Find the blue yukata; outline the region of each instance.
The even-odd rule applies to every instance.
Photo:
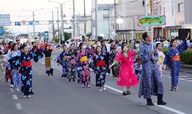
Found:
[[[160,72],[157,65],[158,55],[158,53],[156,49],[154,55],[155,61],[152,60],[152,56],[153,56],[151,53],[152,48],[152,44],[151,43],[143,42],[143,44],[140,44],[140,53],[139,51],[140,58],[142,65],[142,75],[140,79],[140,84],[139,95],[138,95],[139,97],[143,96],[144,100],[145,99],[151,98],[151,95],[163,94],[163,86],[162,81],[160,76]]]
[[[8,60],[11,66],[11,75],[13,82],[14,86],[18,88],[19,89],[21,89],[21,84],[22,84],[21,80],[21,76],[19,72],[20,68],[19,57],[21,53],[20,54],[20,50],[16,51],[15,52],[13,51],[10,52],[10,59]]]
[[[102,54],[95,54],[94,58],[93,59],[93,60],[95,67],[94,71],[96,75],[96,85],[97,87],[101,87],[104,86],[104,85],[106,81],[106,75],[107,67],[105,63],[106,59],[105,58],[107,57]]]
[[[168,52],[166,58],[164,62],[165,65],[166,63],[168,67],[169,66],[171,73],[171,87],[176,87],[178,86],[178,82],[180,67],[180,59],[178,60],[174,60],[173,57],[176,56],[177,52],[180,56],[180,53],[188,49],[187,43],[188,42],[184,41],[182,42],[175,48],[173,48],[169,46],[168,48]]]
[[[61,71],[62,77],[67,77],[68,75],[69,69],[69,65],[67,60],[64,60],[65,55],[66,56],[70,56],[69,55],[67,51],[62,51],[62,54],[61,52],[57,58],[56,57],[57,61],[56,59],[57,63],[58,63],[62,66],[62,70]]]
[[[22,93],[25,97],[26,94],[26,96],[31,95],[32,91],[32,65],[31,60],[34,59],[36,63],[37,62],[43,57],[43,55],[39,49],[36,48],[38,47],[33,47],[33,49],[26,54],[25,53],[21,53],[21,55],[18,55],[13,58],[11,58],[13,59],[9,61],[16,66],[18,66],[18,68],[20,64],[20,71],[22,84],[22,85],[21,89]]]

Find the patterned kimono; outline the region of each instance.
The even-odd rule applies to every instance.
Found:
[[[74,82],[76,78],[76,66],[77,64],[76,59],[77,51],[74,49],[70,49],[69,52],[70,57],[71,56],[70,60],[70,64],[68,65],[70,65],[70,69],[68,77],[68,78],[70,82],[72,78]]]
[[[88,59],[89,55],[87,51],[83,49],[82,49],[77,52],[78,54],[77,53],[77,58],[79,62],[79,66],[78,70],[80,71],[80,80],[79,80],[82,87],[86,87],[90,86],[90,75],[89,66]]]
[[[116,53],[114,48],[110,48],[109,57],[108,61],[109,59],[109,64],[112,64],[114,59],[115,59],[115,57],[117,53],[117,51]],[[120,65],[119,64],[115,64],[112,68],[112,71],[113,77],[117,77],[119,73]]]
[[[106,55],[106,58],[107,62],[106,60],[107,69],[108,73],[110,74],[109,65],[109,53],[107,51],[107,46],[105,45],[101,47],[101,52],[105,57]]]
[[[35,61],[36,62],[42,58],[43,56],[40,50],[38,49],[36,48],[38,47],[33,47],[33,49],[26,54],[25,53],[21,53],[20,57],[19,55],[15,57],[14,58],[11,62],[13,63],[11,64],[19,65],[17,66],[21,65],[20,71],[22,84],[21,90],[23,95],[31,95],[32,89],[32,65],[31,60],[34,59]]]
[[[5,78],[7,83],[9,78],[10,80],[11,78],[11,85],[13,85],[13,81],[11,75],[11,66],[9,62],[6,62],[5,67],[6,65],[5,74]],[[6,55],[6,60],[9,60],[11,58],[10,53],[11,52],[10,49],[6,49],[8,50],[4,53],[8,53]]]
[[[171,70],[171,87],[176,87],[178,86],[178,82],[180,67],[180,58],[177,58],[179,59],[176,58],[180,56],[176,56],[176,53],[180,54],[182,52],[188,49],[187,43],[188,42],[184,41],[182,43],[178,45],[175,49],[171,47],[168,48],[168,58],[170,59],[167,59],[167,64],[169,60],[170,65],[169,66]]]
[[[20,54],[20,50],[19,50],[15,52],[13,50],[10,54],[11,58],[8,60],[11,66],[11,78],[12,76],[14,86],[20,89],[21,89],[22,82],[21,81],[21,76],[19,72],[20,68],[19,57],[21,53]]]
[[[106,76],[106,72],[107,68],[106,63],[106,56],[105,56],[102,54],[95,54],[95,55],[93,59],[95,67],[94,71],[96,75],[96,85],[97,87],[101,87],[104,86],[106,79],[105,81]]]
[[[136,56],[137,57],[133,57],[134,63],[134,67],[133,65],[135,72],[135,73],[137,77],[138,81],[141,77],[142,75],[142,66],[140,60],[140,58]]]
[[[56,59],[57,63],[58,63],[62,66],[62,70],[61,71],[62,77],[67,77],[68,76],[69,68],[68,62],[69,61],[65,60],[64,59],[65,56],[69,56],[68,51],[62,51],[62,54],[61,52],[57,58],[56,57],[57,61]]]
[[[159,70],[157,65],[158,55],[157,51],[156,49],[154,55],[155,59],[155,63],[152,59],[152,55],[151,52],[152,48],[152,44],[146,43],[148,42],[143,42],[143,44],[140,44],[140,51],[139,53],[142,64],[142,76],[140,80],[140,84],[139,95],[140,98],[143,94],[144,99],[150,98],[151,96],[152,95],[163,94],[163,86],[162,81],[161,79]]]
[[[165,56],[163,52],[158,50],[157,49],[158,55],[158,62],[157,62],[160,73],[161,77],[162,75],[162,71],[163,63]]]

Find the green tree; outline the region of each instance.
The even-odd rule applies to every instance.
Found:
[[[9,28],[4,27],[0,27],[2,29],[3,29],[2,35],[1,33],[0,36],[11,36],[12,35],[11,30],[7,29]]]
[[[64,33],[65,41],[69,40],[70,38],[70,37],[69,33],[65,32]]]
[[[53,41],[57,43],[59,43],[59,39],[58,34],[54,39],[53,37]]]

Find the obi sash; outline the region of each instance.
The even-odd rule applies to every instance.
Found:
[[[21,65],[24,67],[31,66],[31,61],[25,61],[21,62]]]
[[[96,62],[96,66],[104,66],[105,65],[105,61],[104,60],[100,60]]]
[[[83,56],[80,58],[80,62],[87,61],[88,60],[87,56]]]
[[[171,58],[173,59],[171,60],[180,61],[180,56],[178,55],[176,55]]]

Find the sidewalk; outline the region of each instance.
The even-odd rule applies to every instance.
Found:
[[[181,66],[180,71],[192,73],[192,65],[183,64],[179,65]]]

